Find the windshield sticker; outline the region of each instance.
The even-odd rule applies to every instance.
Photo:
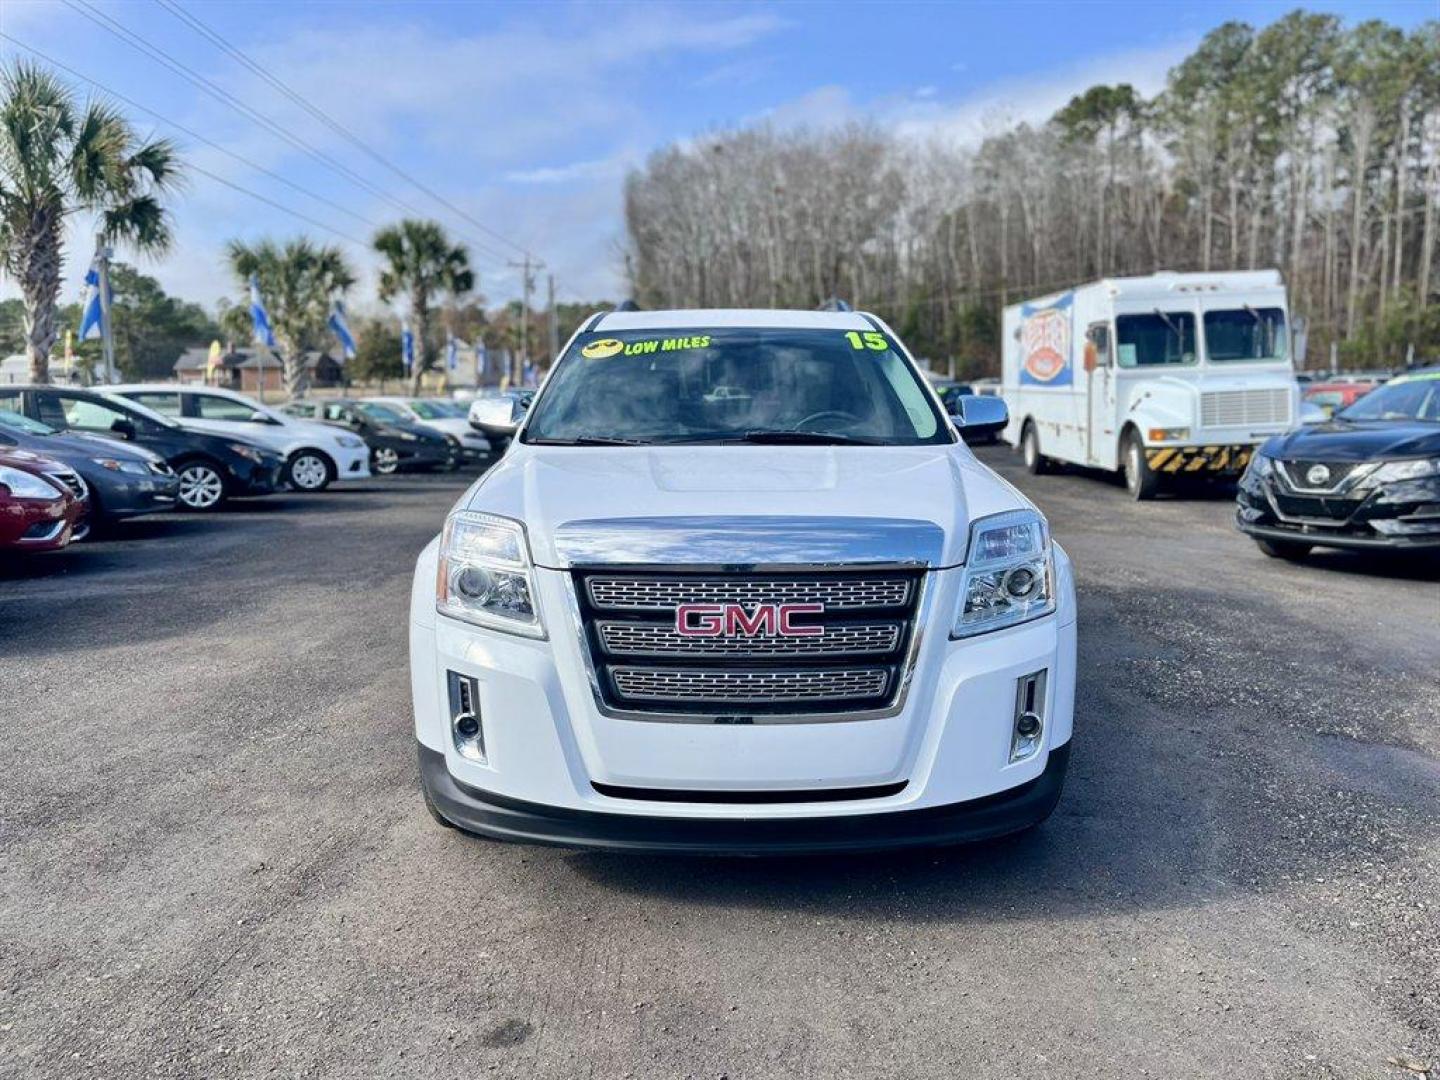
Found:
[[[1021,309],[1020,337],[1022,350],[1019,378],[1021,384],[1048,386],[1070,385],[1074,381],[1071,361],[1072,321],[1074,293],[1067,293],[1052,303],[1044,306],[1024,304]]]
[[[591,342],[582,348],[581,355],[588,359],[599,359],[611,357],[621,352],[624,348],[624,343],[615,339],[602,339]]]
[[[878,332],[866,332],[862,334],[855,331],[849,331],[844,334],[853,349],[858,350],[867,349],[875,351],[887,351],[889,346],[883,335]]]
[[[709,334],[691,337],[641,340],[625,343],[615,339],[603,339],[591,343],[582,348],[581,355],[589,359],[601,359],[623,354],[627,356],[647,355],[658,352],[682,351],[709,347],[711,340]]]

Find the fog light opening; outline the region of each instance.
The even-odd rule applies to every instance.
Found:
[[[1043,745],[1044,725],[1045,693],[1047,670],[1043,670],[1018,678],[1009,759],[1011,764],[1027,760],[1035,755]]]
[[[474,678],[448,670],[447,676],[450,717],[453,744],[458,754],[469,759],[482,762],[486,761],[483,724],[479,705],[478,686]]]

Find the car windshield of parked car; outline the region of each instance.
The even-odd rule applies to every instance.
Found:
[[[603,440],[646,443],[750,441],[847,442],[899,445],[952,442],[949,422],[935,406],[915,371],[886,335],[876,331],[732,328],[706,332],[692,329],[603,332],[582,335],[559,362],[532,408],[521,439],[533,443]]]
[[[1377,420],[1420,421],[1440,423],[1440,377],[1409,380],[1389,383],[1370,392],[1336,414],[1337,418],[1350,421]]]
[[[1116,317],[1116,363],[1122,368],[1194,364],[1196,357],[1196,335],[1194,314],[1183,311],[1157,311],[1151,313],[1120,315]]]
[[[28,435],[54,435],[59,433],[57,429],[6,408],[0,408],[0,426]]]
[[[421,399],[413,399],[408,402],[409,407],[414,411],[416,415],[425,420],[451,418],[464,414],[452,410],[447,403],[433,401]]]
[[[408,422],[408,418],[398,410],[388,406],[369,402],[365,402],[358,405],[358,409],[367,416],[382,423],[403,423]]]
[[[1213,362],[1277,362],[1288,358],[1288,338],[1283,310],[1275,307],[1207,310],[1203,317],[1207,360]]]

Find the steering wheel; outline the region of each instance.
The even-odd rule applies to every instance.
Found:
[[[808,430],[807,425],[828,419],[837,419],[843,422],[860,423],[860,418],[850,413],[838,410],[826,410],[813,413],[799,420],[795,425],[796,430]]]

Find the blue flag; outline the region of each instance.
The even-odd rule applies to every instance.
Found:
[[[523,372],[522,385],[527,386],[532,386],[536,385],[537,368],[533,363],[527,361],[523,367]]]
[[[103,309],[101,301],[99,282],[98,260],[92,264],[85,277],[86,289],[78,335],[81,341],[103,335]]]
[[[447,337],[447,368],[451,371],[457,370],[458,365],[458,347],[455,339],[452,335]]]
[[[402,361],[404,369],[407,373],[412,371],[414,364],[414,336],[407,322],[402,327]]]
[[[254,330],[254,337],[256,342],[270,348],[274,348],[276,343],[268,315],[261,298],[258,277],[252,273],[249,279],[249,283],[251,303],[250,308]]]
[[[337,299],[333,304],[331,313],[327,324],[341,345],[344,357],[348,360],[355,358],[357,350],[356,344],[347,322],[343,304]]]
[[[475,347],[476,359],[476,368],[477,376],[483,376],[487,371],[488,350],[482,341],[477,343]]]

